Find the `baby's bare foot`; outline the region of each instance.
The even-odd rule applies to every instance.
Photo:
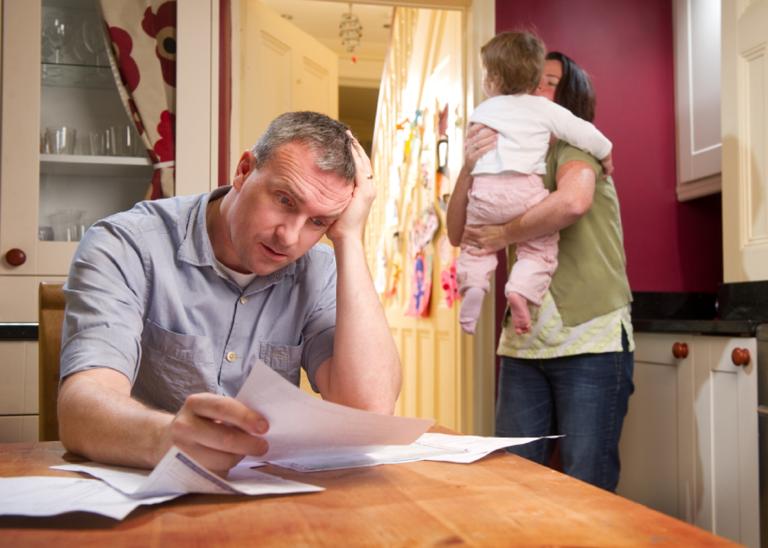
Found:
[[[507,297],[507,299],[512,317],[513,326],[517,334],[522,334],[530,332],[531,322],[530,313],[527,300],[521,294],[512,291]]]

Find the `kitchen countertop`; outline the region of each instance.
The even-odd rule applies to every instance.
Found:
[[[745,320],[721,320],[715,319],[711,320],[693,319],[648,319],[632,318],[634,332],[681,333],[691,333],[707,335],[736,336],[754,336],[757,328],[760,324],[768,322]],[[36,341],[38,336],[38,323],[0,323],[0,341]]]
[[[759,325],[768,322],[745,320],[723,320],[715,319],[711,320],[691,319],[644,319],[632,318],[632,324],[635,332],[671,333],[681,333],[722,336],[730,336],[753,337]]]
[[[633,328],[637,332],[675,333],[685,333],[720,336],[755,336],[757,327],[762,324],[768,324],[768,281],[739,283],[721,284],[717,293],[697,292],[633,292],[632,315]],[[38,334],[38,323],[0,323],[0,341],[36,341]]]
[[[17,323],[0,323],[0,341],[36,341],[38,338],[38,323]]]

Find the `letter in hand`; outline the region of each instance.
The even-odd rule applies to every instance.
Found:
[[[207,468],[220,476],[225,477],[230,469],[247,455],[258,456],[265,454],[268,448],[266,440],[259,436],[267,432],[269,425],[264,417],[233,398],[214,394],[200,393],[189,396],[169,426],[170,445],[174,445],[186,452]]]

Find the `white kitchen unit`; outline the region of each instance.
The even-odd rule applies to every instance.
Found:
[[[757,390],[756,339],[682,334],[636,333],[635,372],[635,392],[631,398],[621,440],[622,471],[617,493],[748,546],[759,546]]]
[[[106,43],[96,0],[3,0],[2,5],[2,130],[0,156],[0,323],[37,322],[38,284],[42,281],[63,281],[79,239],[90,224],[109,214],[130,208],[145,196],[154,171],[144,149],[126,140],[135,134],[121,102],[106,55]],[[202,193],[216,186],[218,111],[217,86],[210,84],[218,81],[218,0],[177,2],[176,194]],[[4,375],[0,396],[0,442],[29,438],[37,421],[36,341],[1,341],[0,346],[0,374]]]
[[[768,57],[765,45],[768,40],[768,0],[740,0],[722,2],[722,104],[723,165],[722,208],[724,283],[768,280],[768,208],[765,203],[768,196],[768,82],[766,76]]]
[[[720,192],[721,184],[720,64],[720,0],[673,0],[673,9],[676,125],[677,129],[677,198],[682,201],[709,194]]]

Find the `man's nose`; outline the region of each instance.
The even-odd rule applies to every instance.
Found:
[[[292,217],[285,218],[281,224],[277,226],[276,233],[280,245],[286,247],[290,247],[298,242],[301,230],[304,224],[302,220],[295,216],[290,216]]]

